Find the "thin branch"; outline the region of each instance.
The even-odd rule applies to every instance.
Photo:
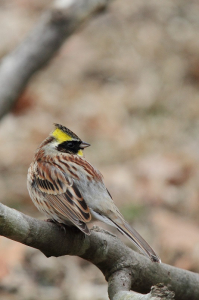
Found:
[[[111,0],[64,0],[60,1],[56,1],[54,6],[42,15],[40,21],[25,40],[11,53],[1,61],[0,70],[0,119],[7,113],[8,113],[34,73],[40,69],[49,62],[49,61],[56,53],[67,38],[84,22],[90,17],[100,11],[105,10]]]
[[[88,237],[73,227],[67,229],[65,233],[59,229],[56,225],[35,219],[21,213],[0,203],[0,234],[6,237],[32,247],[38,249],[48,257],[52,256],[75,255],[85,259],[96,265],[102,272],[108,282],[110,299],[113,299],[118,292],[118,285],[120,291],[127,291],[131,288],[134,292],[148,293],[152,285],[162,283],[167,286],[169,284],[169,289],[175,293],[175,300],[199,300],[199,274],[177,268],[164,264],[153,263],[148,259],[127,247],[117,238],[108,232],[96,227],[92,230],[92,234]]]

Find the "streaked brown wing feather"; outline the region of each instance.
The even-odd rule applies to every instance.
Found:
[[[61,219],[68,219],[73,223],[79,228],[87,234],[89,234],[89,231],[85,223],[89,222],[91,219],[91,215],[90,210],[82,196],[79,190],[75,184],[72,178],[69,178],[63,171],[49,163],[42,162],[38,162],[37,174],[35,177],[35,182],[38,188],[43,194],[45,198],[51,206],[55,212]]]
[[[70,207],[66,204],[64,202],[62,198],[63,197],[63,193],[62,195],[52,195],[46,194],[45,198],[53,208],[56,214],[63,222],[64,224],[64,219],[68,219],[69,220],[80,229],[80,230],[89,235],[91,233],[90,232],[86,224],[88,221],[82,218],[82,216],[78,210],[75,211]]]

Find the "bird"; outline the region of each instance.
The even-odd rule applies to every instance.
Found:
[[[90,146],[90,144],[81,140],[78,136],[65,126],[55,123],[53,131],[50,134],[40,145],[36,151],[32,162],[28,170],[27,181],[27,187],[31,198],[37,209],[53,222],[67,226],[75,226],[85,234],[90,236],[90,231],[88,227],[89,222],[97,220],[101,221],[116,228],[133,242],[141,252],[153,262],[161,262],[160,258],[144,239],[142,238],[140,234],[127,223],[112,199],[111,195],[105,185],[102,174],[85,159],[83,152],[85,148]]]

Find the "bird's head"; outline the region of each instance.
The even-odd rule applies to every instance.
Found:
[[[83,156],[83,149],[91,145],[87,143],[82,141],[77,135],[70,130],[64,126],[59,124],[53,124],[55,125],[55,129],[52,131],[51,135],[52,141],[54,145],[59,152],[69,153],[72,154],[76,154],[80,156]]]

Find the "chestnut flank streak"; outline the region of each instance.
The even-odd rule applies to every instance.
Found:
[[[76,198],[77,202],[72,200],[73,196],[68,189],[65,194],[66,199],[68,200],[71,205],[75,205],[80,209],[78,210],[82,210],[83,209],[85,213],[89,213],[87,204],[86,203],[84,199],[82,198],[79,199],[81,200],[77,200]]]
[[[73,189],[75,193],[78,198],[82,199],[82,197],[78,189],[74,183],[73,185]]]
[[[92,165],[91,165],[85,160],[81,158],[73,156],[62,156],[62,157],[64,160],[72,162],[78,165],[84,169],[88,174],[95,178],[96,178],[101,181],[102,179],[102,175],[93,168]]]
[[[67,170],[71,175],[77,179],[79,179],[78,175],[73,172],[72,173],[71,166],[69,164],[64,161],[58,156],[57,158],[60,163],[60,164],[64,164],[65,165]],[[62,158],[66,158],[64,157],[62,156]]]

